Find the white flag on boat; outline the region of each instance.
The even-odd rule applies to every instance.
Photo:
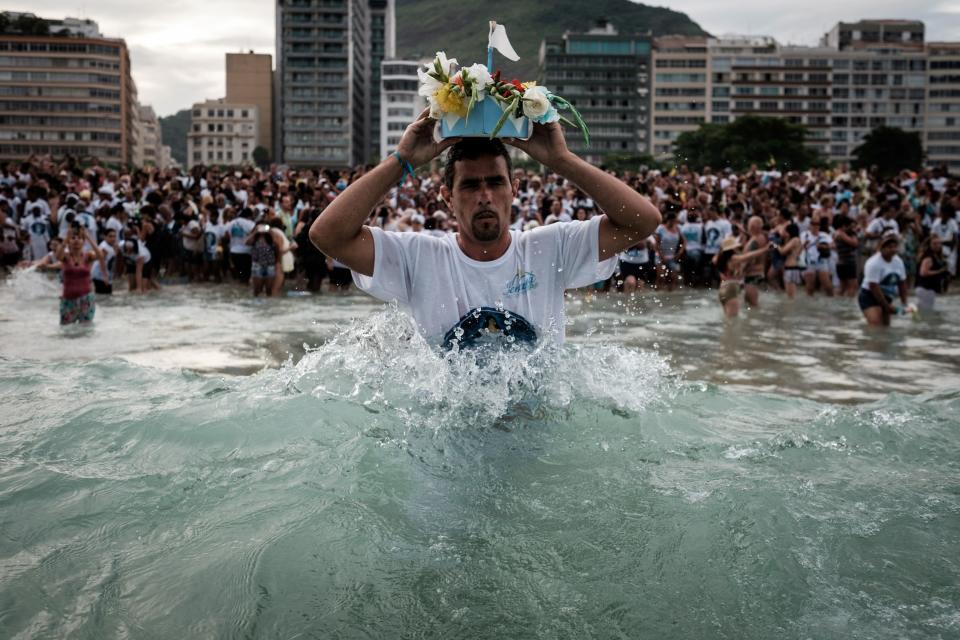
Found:
[[[506,30],[504,25],[491,22],[491,29],[488,41],[488,48],[493,48],[498,50],[505,57],[513,61],[519,60],[519,56],[513,48],[507,36]]]

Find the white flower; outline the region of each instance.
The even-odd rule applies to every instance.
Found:
[[[494,82],[486,66],[480,63],[477,63],[462,69],[473,82],[476,90],[476,102],[482,101],[486,93],[486,89]]]
[[[429,99],[429,104],[430,108],[429,117],[435,119],[439,119],[445,115],[441,108],[436,99],[431,96]]]
[[[457,64],[457,60],[453,58],[448,59],[444,52],[437,52],[435,59],[421,69],[417,70],[420,85],[418,89],[418,94],[429,99],[444,83],[430,75],[430,73],[437,74],[437,66],[440,66],[440,76],[450,76],[453,69]]]
[[[551,111],[552,105],[549,99],[549,93],[545,87],[541,86],[533,86],[526,89],[523,95],[522,103],[522,107],[524,115],[532,120],[539,121]]]

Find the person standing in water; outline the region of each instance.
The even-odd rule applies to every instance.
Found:
[[[763,219],[758,216],[753,216],[748,220],[747,229],[749,239],[745,248],[746,253],[755,256],[745,261],[743,265],[744,281],[744,301],[751,308],[757,307],[759,303],[759,288],[765,281],[767,251],[769,244],[769,240],[763,226]]]
[[[919,311],[932,311],[934,307],[936,296],[946,292],[950,276],[947,262],[944,256],[942,239],[938,236],[931,234],[927,240],[921,245],[915,291]]]
[[[96,307],[91,274],[91,267],[94,262],[99,262],[101,273],[108,271],[103,252],[92,239],[86,229],[75,223],[70,227],[65,245],[61,245],[59,258],[62,264],[62,274],[63,288],[60,301],[60,325],[67,325],[75,323],[86,324],[93,320]],[[85,251],[85,245],[93,248]]]
[[[742,273],[744,266],[764,256],[767,251],[766,246],[746,252],[742,252],[742,246],[737,236],[730,236],[722,241],[720,251],[716,257],[716,269],[720,276],[721,282],[718,292],[718,297],[727,318],[733,318],[738,315],[740,306],[739,294],[743,285]]]
[[[891,317],[898,311],[893,305],[894,296],[899,295],[903,307],[907,306],[906,270],[903,261],[897,254],[899,243],[896,235],[890,234],[883,238],[876,253],[867,260],[864,269],[864,275],[858,301],[865,318],[871,326],[889,326]]]
[[[411,314],[420,332],[428,341],[450,346],[462,343],[461,337],[474,335],[477,323],[488,331],[519,332],[523,341],[548,336],[558,343],[563,342],[565,329],[564,290],[584,287],[611,277],[617,265],[617,254],[650,235],[660,223],[660,213],[651,202],[622,181],[582,160],[567,148],[560,124],[534,125],[530,140],[505,140],[582,189],[604,213],[586,221],[559,222],[527,231],[510,230],[511,204],[518,194],[519,181],[512,178],[511,161],[502,140],[482,138],[446,139],[436,142],[433,138],[435,123],[426,108],[404,133],[396,151],[337,196],[311,226],[310,237],[319,250],[351,268],[356,286],[377,298],[398,303]],[[426,234],[391,232],[365,225],[372,211],[406,172],[427,163],[448,148],[439,194],[458,222],[458,233],[441,238]]]

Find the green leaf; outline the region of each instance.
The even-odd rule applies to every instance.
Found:
[[[468,118],[474,107],[476,103],[476,91],[473,91],[467,106],[467,118]]]
[[[504,111],[490,135],[490,139],[495,138],[505,124],[511,113],[516,108],[519,103],[519,98],[515,98],[510,104],[509,108]]]
[[[556,106],[570,110],[575,118],[577,125],[584,137],[585,143],[589,147],[589,133],[586,125],[577,109],[569,102],[559,96],[553,95],[551,99],[555,104]]]

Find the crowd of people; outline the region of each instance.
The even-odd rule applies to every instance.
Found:
[[[888,324],[891,316],[906,309],[911,288],[920,309],[928,311],[957,275],[960,182],[943,170],[905,171],[889,179],[842,167],[831,170],[785,171],[753,168],[744,172],[704,170],[696,172],[681,166],[665,172],[641,167],[617,176],[660,208],[663,221],[655,233],[620,255],[617,275],[595,287],[630,294],[647,287],[670,291],[679,287],[713,287],[727,316],[737,315],[741,305],[759,306],[762,291],[788,295],[855,297],[869,324]],[[7,270],[18,267],[60,271],[63,286],[61,323],[84,322],[93,318],[96,298],[124,288],[130,294],[147,294],[166,283],[235,283],[250,287],[252,295],[274,296],[290,290],[315,292],[348,290],[352,275],[345,266],[318,251],[307,235],[313,222],[333,200],[365,171],[237,167],[196,167],[189,171],[149,169],[126,171],[32,156],[28,161],[0,166],[0,259]],[[395,231],[440,235],[457,232],[457,221],[441,197],[439,168],[404,178],[370,214],[369,224]],[[512,229],[525,230],[570,220],[586,220],[599,213],[595,203],[576,186],[555,175],[516,168]]]

